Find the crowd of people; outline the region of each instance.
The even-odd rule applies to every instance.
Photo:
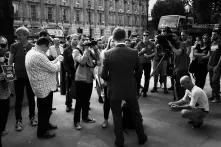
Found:
[[[139,144],[143,144],[147,141],[147,137],[144,131],[143,124],[138,101],[140,97],[148,97],[149,88],[149,82],[152,75],[154,80],[154,85],[150,91],[152,93],[158,92],[158,82],[163,90],[164,94],[168,94],[171,89],[174,95],[174,101],[168,104],[172,111],[181,111],[182,117],[190,119],[189,123],[195,128],[201,127],[203,123],[203,118],[209,114],[209,101],[216,103],[220,102],[221,48],[221,26],[213,28],[212,34],[206,34],[196,37],[194,41],[186,31],[173,31],[168,27],[156,33],[154,39],[150,39],[150,31],[144,31],[141,38],[139,34],[133,34],[127,39],[125,29],[119,28],[115,28],[110,38],[106,41],[103,37],[95,40],[84,34],[73,34],[66,37],[66,42],[61,44],[59,38],[51,38],[49,34],[45,31],[41,31],[36,42],[32,43],[28,41],[29,31],[26,27],[19,27],[15,32],[17,41],[10,46],[8,46],[6,37],[0,36],[0,65],[13,65],[16,77],[13,82],[6,79],[6,75],[0,67],[0,133],[2,137],[6,132],[6,126],[9,109],[9,97],[13,95],[13,91],[10,84],[14,83],[15,105],[15,131],[23,131],[22,114],[22,105],[25,87],[28,101],[30,126],[37,127],[37,137],[47,139],[57,136],[49,130],[57,129],[58,127],[50,122],[50,117],[53,109],[53,93],[57,91],[60,86],[61,95],[66,95],[66,112],[72,112],[72,100],[76,99],[74,110],[73,124],[76,130],[82,130],[81,120],[86,123],[94,123],[97,121],[89,115],[90,107],[90,100],[94,84],[96,82],[96,89],[99,103],[103,103],[104,122],[101,124],[102,128],[107,128],[110,109],[112,111],[113,117],[115,137],[115,145],[118,147],[124,147],[124,142],[122,116],[122,101],[125,101],[129,107],[131,115],[138,138]],[[209,72],[210,82],[212,90],[212,97],[209,99],[203,90],[208,72]],[[172,86],[167,89],[168,83],[169,78]],[[144,74],[144,83],[140,82]],[[36,106],[38,114],[36,119]]]

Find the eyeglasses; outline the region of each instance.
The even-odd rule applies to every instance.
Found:
[[[150,36],[146,34],[147,35],[142,35],[145,37]]]
[[[7,44],[0,44],[1,49],[2,48],[6,48]]]

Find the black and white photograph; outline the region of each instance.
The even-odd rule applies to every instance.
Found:
[[[0,147],[221,147],[221,40],[221,0],[0,0]]]

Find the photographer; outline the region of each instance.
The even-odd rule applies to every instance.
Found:
[[[76,68],[75,78],[76,88],[76,100],[74,116],[74,125],[76,129],[77,130],[81,130],[82,128],[80,124],[80,114],[82,109],[82,120],[87,123],[94,123],[95,119],[89,117],[89,113],[90,99],[92,93],[93,83],[93,72],[95,65],[96,67],[96,62],[99,57],[98,53],[97,48],[93,48],[94,46],[93,42],[90,42],[88,38],[85,37],[87,36],[82,36],[77,47],[78,48],[73,49],[73,51],[72,55],[75,62]]]
[[[171,32],[170,28],[166,27],[163,31],[162,34],[157,36],[156,39],[155,56],[153,61],[153,65],[154,73],[153,71],[154,77],[154,86],[151,92],[157,92],[157,89],[158,77],[160,73],[161,79],[162,77],[162,81],[164,84],[164,93],[166,94],[168,93],[167,84],[167,68],[168,60],[171,55],[171,50],[169,45],[168,44],[168,40],[171,40],[170,36]]]
[[[174,76],[175,84],[174,82],[175,92],[174,90],[176,99],[180,99],[184,96],[185,92],[185,91],[181,86],[179,81],[182,76],[187,75],[188,75],[189,58],[187,54],[187,49],[186,45],[182,42],[180,42],[176,33],[173,33],[172,36],[172,37],[174,41],[173,45],[172,42],[168,41],[170,48],[171,46],[172,51],[174,54]]]

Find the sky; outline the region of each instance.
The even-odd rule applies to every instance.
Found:
[[[157,0],[150,0],[149,3],[149,14],[151,14],[151,11],[153,7]]]

